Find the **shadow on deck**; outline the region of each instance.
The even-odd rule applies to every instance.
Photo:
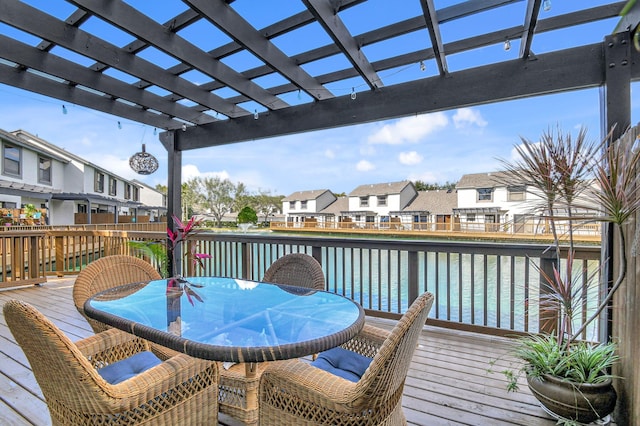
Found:
[[[510,343],[507,339],[426,326],[423,331],[407,377],[403,398],[403,408],[409,424],[434,426],[445,425],[554,425],[555,421],[545,414],[529,391],[523,379],[520,392],[506,393],[504,377],[499,373],[488,374],[489,360],[499,358],[498,364],[492,368],[499,370],[509,365],[508,351]],[[0,315],[0,424],[21,425],[50,425],[51,421],[43,397],[22,351],[15,343],[3,317]],[[93,334],[86,321],[76,310],[72,301],[72,288],[75,277],[52,279],[44,285],[0,291],[0,305],[13,298],[21,299],[33,305],[49,318],[74,341]],[[367,321],[382,328],[392,328],[394,321],[367,317]],[[220,424],[237,425],[233,420],[221,416]]]

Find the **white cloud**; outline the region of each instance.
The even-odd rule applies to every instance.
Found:
[[[206,178],[209,177],[218,177],[221,179],[230,179],[229,173],[227,171],[213,172],[200,172],[197,166],[192,164],[188,164],[182,166],[182,181],[185,182],[196,177]]]
[[[329,159],[334,159],[335,157],[335,153],[334,151],[330,149],[326,149],[324,153],[325,157]]]
[[[442,111],[437,113],[427,114],[416,116],[402,118],[391,124],[386,124],[368,137],[368,142],[374,144],[383,144],[396,145],[406,143],[417,142],[428,135],[447,126],[449,121],[446,115]]]
[[[366,160],[362,160],[358,162],[356,166],[356,170],[363,172],[370,171],[376,168],[373,164]]]
[[[469,127],[473,125],[480,127],[484,127],[488,124],[486,120],[483,119],[479,111],[471,108],[462,108],[457,110],[453,117],[453,121],[456,128],[460,129],[461,128]]]
[[[409,152],[401,152],[398,157],[401,164],[408,165],[415,165],[421,163],[424,157],[415,151],[411,151]]]

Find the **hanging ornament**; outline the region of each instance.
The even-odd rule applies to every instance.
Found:
[[[139,174],[146,175],[151,174],[157,170],[159,165],[158,160],[154,156],[150,154],[145,151],[145,144],[142,144],[142,151],[137,153],[130,157],[129,162],[130,168]]]

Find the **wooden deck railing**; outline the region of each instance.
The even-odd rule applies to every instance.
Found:
[[[205,269],[196,271],[185,261],[182,266],[183,276],[212,275],[260,280],[271,263],[280,256],[293,252],[309,253],[323,265],[328,290],[356,300],[363,306],[369,315],[398,319],[413,300],[424,291],[433,292],[436,298],[430,317],[431,324],[462,329],[506,335],[540,331],[551,318],[545,318],[539,301],[544,292],[539,270],[551,271],[553,259],[546,245],[534,244],[425,241],[392,239],[307,237],[254,233],[202,233],[196,235],[192,243],[197,245],[197,252],[212,254],[212,258],[205,262]],[[77,273],[87,264],[100,257],[112,254],[134,254],[129,241],[163,241],[166,237],[165,232],[81,230],[67,231],[53,230],[44,232],[2,233],[2,287],[43,282],[45,275],[63,275]],[[600,272],[600,246],[586,246],[577,249],[575,271],[582,271],[579,280],[582,284],[583,318],[596,307]],[[585,331],[585,338],[598,340],[599,332],[597,324]]]
[[[43,250],[44,232],[31,231],[27,232],[8,231],[0,233],[0,288],[5,288],[20,285],[31,285],[46,282],[46,278],[43,264],[41,261],[45,256]]]
[[[372,233],[400,235],[445,236],[476,237],[537,240],[550,240],[553,236],[550,227],[543,222],[539,221],[492,223],[470,221],[444,223],[438,222],[387,222],[383,223],[365,222],[344,222],[308,220],[304,222],[271,222],[270,228],[275,231],[318,232],[361,233]],[[601,241],[601,224],[591,223],[570,224],[562,221],[557,221],[557,232],[561,239],[568,236],[569,225],[573,228],[574,237],[583,241],[594,242]]]

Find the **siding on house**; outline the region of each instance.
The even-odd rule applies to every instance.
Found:
[[[47,220],[49,224],[56,225],[74,224],[75,220],[74,215],[86,211],[96,213],[113,213],[114,218],[120,215],[136,215],[143,204],[139,199],[141,184],[117,175],[84,159],[23,130],[18,130],[11,132],[0,130],[0,140],[3,151],[6,145],[18,147],[20,151],[20,174],[7,173],[4,169],[4,153],[0,181],[0,187],[9,189],[0,193],[0,203],[4,206],[13,206],[19,208],[28,203],[47,210]],[[40,179],[40,158],[50,161],[49,173],[50,177],[47,182]],[[102,192],[95,188],[96,174],[104,175],[104,186]]]

